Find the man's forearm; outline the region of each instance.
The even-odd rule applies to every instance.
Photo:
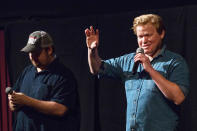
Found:
[[[90,71],[92,74],[97,74],[100,68],[101,64],[101,58],[99,57],[97,48],[93,49],[88,49],[88,60]]]
[[[159,89],[164,95],[167,99],[171,100],[177,105],[181,104],[185,98],[185,97],[179,86],[175,83],[172,82],[168,80],[164,77],[158,72],[152,68],[150,72],[149,73],[151,77],[154,81],[158,87]]]
[[[67,111],[69,109],[65,106],[56,102],[52,101],[44,101],[35,99],[28,96],[24,96],[26,97],[24,103],[24,105],[32,108],[35,109],[35,110],[45,114],[59,116],[63,116]]]

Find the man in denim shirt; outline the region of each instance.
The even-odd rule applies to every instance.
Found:
[[[88,59],[90,70],[92,74],[98,74],[101,76],[106,76],[114,78],[118,78],[125,83],[125,87],[127,100],[127,110],[126,131],[172,131],[176,130],[178,118],[178,113],[179,106],[184,100],[189,90],[189,71],[187,65],[185,61],[181,56],[166,49],[166,46],[162,42],[165,35],[165,28],[163,24],[162,19],[160,16],[153,14],[146,14],[135,18],[133,24],[132,28],[137,37],[137,41],[139,46],[144,52],[140,51],[140,53],[132,53],[122,56],[103,61],[98,55],[99,35],[99,29],[94,30],[92,26],[90,28],[85,30],[87,47],[88,47]],[[133,68],[135,63],[140,62],[138,67],[136,73],[132,73]]]

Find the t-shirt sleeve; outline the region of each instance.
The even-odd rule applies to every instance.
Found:
[[[68,108],[72,108],[74,107],[76,103],[75,104],[77,97],[76,99],[77,95],[76,90],[77,85],[74,79],[68,78],[64,78],[60,79],[60,80],[56,82],[55,87],[52,87],[50,100],[64,105],[68,107]]]

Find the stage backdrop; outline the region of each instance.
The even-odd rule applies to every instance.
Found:
[[[117,81],[109,79],[103,79],[99,80],[94,76],[92,76],[89,72],[87,57],[87,49],[85,39],[84,30],[92,25],[100,30],[100,41],[99,54],[104,59],[115,57],[131,52],[135,52],[137,45],[136,37],[133,33],[131,29],[133,18],[144,13],[155,13],[163,17],[167,29],[166,36],[164,41],[168,49],[181,54],[187,60],[190,70],[190,83],[191,81],[190,93],[186,100],[182,105],[181,110],[181,116],[180,131],[197,131],[197,101],[195,77],[196,69],[197,65],[196,54],[197,47],[196,43],[197,39],[197,19],[196,14],[197,10],[197,6],[186,6],[184,7],[162,9],[144,10],[128,12],[117,14],[111,14],[72,18],[61,18],[63,17],[53,19],[42,17],[37,17],[27,21],[14,22],[7,25],[5,29],[6,35],[6,52],[11,80],[11,85],[15,82],[17,77],[23,69],[29,62],[27,54],[21,53],[20,50],[26,43],[30,33],[36,30],[45,30],[53,37],[57,54],[65,64],[67,66],[72,70],[77,78],[79,87],[78,91],[79,93],[81,109],[81,131],[125,131],[125,118],[126,102],[124,85]]]
[[[8,103],[7,94],[5,94],[5,91],[6,87],[10,86],[9,75],[8,71],[6,58],[5,55],[5,38],[4,31],[2,30],[0,30],[0,131],[12,131],[12,114],[8,107]]]

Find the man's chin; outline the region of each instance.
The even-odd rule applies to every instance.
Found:
[[[144,49],[144,53],[146,54],[150,54],[150,51],[146,49]]]
[[[144,51],[144,55],[145,54],[149,56],[152,56],[153,55],[152,52],[148,51]]]
[[[32,63],[34,67],[38,67],[39,69],[40,64],[36,63]]]

